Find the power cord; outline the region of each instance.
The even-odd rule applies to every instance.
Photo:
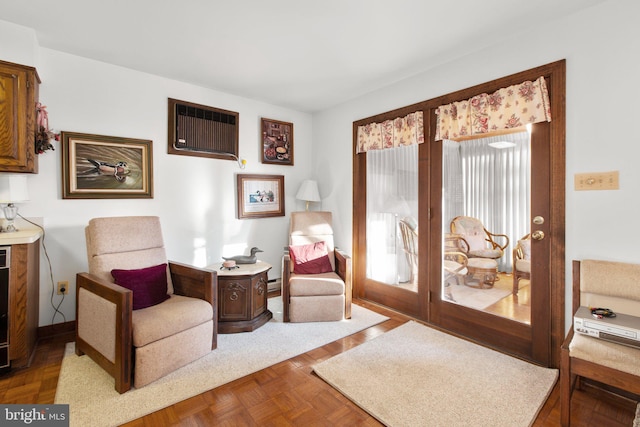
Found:
[[[53,302],[55,291],[55,286],[53,277],[52,266],[46,247],[45,242],[45,237],[46,233],[44,228],[38,224],[24,217],[18,213],[18,217],[35,226],[42,230],[42,245],[44,252],[49,268],[49,274],[51,285],[51,292],[50,303],[54,311],[51,322],[53,326],[56,317],[58,314],[62,316],[64,322],[66,323],[66,317],[62,311],[60,311],[60,307],[64,301],[66,293],[62,293],[62,297],[60,301],[57,305]]]

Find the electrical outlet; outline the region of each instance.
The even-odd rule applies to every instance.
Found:
[[[68,281],[60,281],[56,284],[58,285],[58,289],[57,294],[60,295],[64,294],[68,294],[69,289]]]

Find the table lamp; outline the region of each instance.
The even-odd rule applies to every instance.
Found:
[[[302,183],[296,195],[296,199],[306,201],[306,211],[310,210],[309,209],[309,202],[317,202],[321,201],[318,188],[317,182],[313,180],[306,180],[302,182]]]
[[[14,221],[18,214],[18,207],[14,205],[17,203],[24,202],[29,200],[27,184],[27,177],[23,175],[8,175],[0,174],[0,204],[4,204],[3,209],[7,224],[3,232],[14,232],[18,231],[14,225]]]

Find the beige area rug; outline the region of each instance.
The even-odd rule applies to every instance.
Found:
[[[530,426],[557,381],[558,371],[537,366],[452,336],[415,322],[411,321],[384,334],[314,366],[314,372],[356,404],[386,425],[402,427],[415,426]]]
[[[636,411],[633,427],[640,427],[640,402],[637,406]]]
[[[474,309],[481,310],[486,308],[499,301],[512,293],[511,289],[502,289],[497,286],[485,289],[478,289],[461,284],[452,284],[445,289],[445,293],[449,289],[453,298],[453,302]]]
[[[110,426],[122,424],[247,375],[380,323],[389,318],[354,304],[352,308],[352,319],[338,322],[282,323],[282,301],[280,297],[268,299],[268,308],[273,312],[274,318],[262,327],[250,333],[222,334],[218,335],[218,348],[208,355],[141,389],[133,389],[121,395],[115,391],[113,379],[87,356],[77,357],[74,352],[74,343],[68,343],[62,364],[54,404],[70,404],[70,426]]]

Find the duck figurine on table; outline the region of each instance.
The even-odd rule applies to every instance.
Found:
[[[233,261],[237,264],[254,264],[257,262],[257,258],[256,253],[263,251],[257,247],[252,247],[250,251],[250,255],[238,255],[230,257],[221,257],[226,261]]]

